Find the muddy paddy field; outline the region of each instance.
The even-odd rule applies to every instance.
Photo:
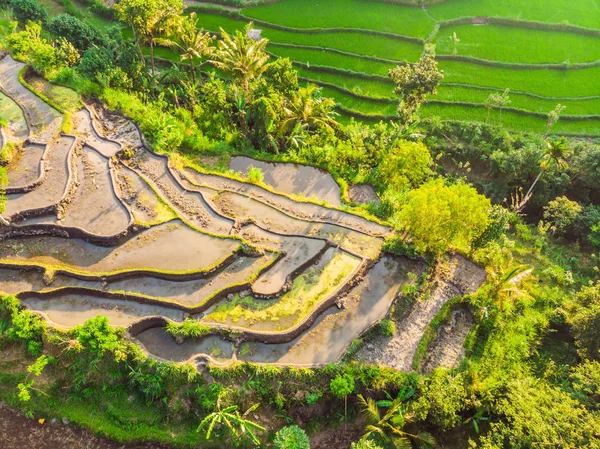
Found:
[[[60,132],[63,116],[18,81],[22,64],[7,56],[0,61],[0,107],[9,123],[2,135],[2,163],[8,168],[7,207],[3,216],[8,224],[0,225],[0,291],[15,295],[26,307],[41,314],[54,327],[69,329],[99,314],[108,316],[112,325],[127,328],[129,336],[151,356],[164,361],[227,364],[236,360],[302,366],[315,366],[338,362],[352,342],[385,317],[396,299],[427,269],[424,262],[381,252],[390,228],[345,210],[338,185],[329,174],[312,167],[262,162],[241,156],[232,158],[230,168],[241,176],[226,176],[178,163],[149,149],[135,124],[97,103],[88,104],[72,99],[72,134]],[[379,348],[359,350],[358,359],[409,370],[411,357],[430,320],[451,297],[468,293],[477,286],[463,286],[455,279],[448,279],[422,304],[415,305],[394,336],[374,342]],[[458,338],[439,338],[426,367],[459,363],[461,342],[468,330],[468,317],[456,316]],[[174,338],[167,330],[167,324],[193,320],[212,330],[197,339]],[[47,96],[69,97],[69,93],[33,76],[28,85]],[[264,183],[253,184],[244,178],[252,166],[262,170]],[[478,269],[463,258],[453,261],[458,279],[464,271]],[[378,199],[364,186],[355,187],[360,203]]]

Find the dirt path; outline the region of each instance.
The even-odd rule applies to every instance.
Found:
[[[451,322],[440,328],[435,342],[422,366],[422,371],[428,373],[439,367],[446,368],[454,368],[459,365],[465,354],[464,342],[474,322],[470,313],[465,310],[458,310],[453,312]]]
[[[461,256],[450,256],[448,271],[445,279],[440,280],[428,299],[415,303],[408,316],[399,323],[396,333],[391,338],[379,336],[362,348],[357,355],[357,359],[371,363],[380,364],[404,371],[411,371],[413,359],[420,341],[429,323],[439,312],[444,304],[452,298],[475,292],[484,281],[486,276],[485,270]]]
[[[86,431],[70,425],[63,425],[62,422],[40,424],[36,421],[27,418],[1,404],[0,405],[0,448],[5,449],[168,449],[167,447],[154,444],[123,445],[94,435]]]

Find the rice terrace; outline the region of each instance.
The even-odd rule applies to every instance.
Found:
[[[279,449],[500,448],[600,448],[600,3],[588,0],[36,0],[0,0],[0,448],[210,448],[259,447]]]

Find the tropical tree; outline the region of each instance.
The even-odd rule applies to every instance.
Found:
[[[218,44],[218,48],[210,61],[214,66],[226,72],[231,73],[234,78],[241,82],[244,92],[248,95],[250,88],[250,81],[261,76],[266,69],[269,56],[265,51],[268,40],[263,38],[255,40],[250,37],[253,24],[251,21],[242,31],[237,30],[233,36],[221,29],[221,39]]]
[[[209,440],[216,426],[223,428],[231,440],[237,442],[247,438],[255,445],[259,445],[260,441],[254,432],[257,431],[264,431],[265,428],[247,419],[248,415],[259,407],[258,403],[249,408],[244,414],[240,414],[237,405],[222,407],[223,391],[217,399],[217,410],[209,414],[202,420],[197,429],[198,432],[203,431],[206,427],[205,438]]]
[[[489,224],[490,202],[485,196],[481,195],[472,187],[462,183],[447,186],[441,178],[426,183],[408,193],[408,200],[397,216],[401,225],[409,235],[418,251],[428,251],[436,255],[442,254],[451,246],[461,248],[468,247],[474,238],[482,234]]]
[[[181,16],[173,27],[171,37],[168,38],[156,39],[157,43],[177,50],[180,54],[180,61],[189,61],[192,80],[195,84],[196,77],[195,70],[195,63],[202,64],[202,58],[211,55],[215,48],[211,46],[212,40],[211,35],[198,27],[198,19],[194,11],[188,16]]]
[[[152,76],[155,72],[154,48],[160,35],[164,34],[173,28],[177,22],[178,18],[183,12],[183,7],[182,0],[122,0],[115,5],[115,9],[118,18],[128,24],[132,29],[141,59],[144,61],[141,45],[146,44],[150,46],[151,68]]]
[[[516,212],[520,212],[533,195],[533,190],[543,174],[553,167],[559,170],[565,170],[569,167],[566,159],[570,153],[570,149],[567,140],[562,136],[559,140],[546,140],[546,148],[540,162],[540,171],[525,195],[516,203],[515,208]]]
[[[438,64],[431,46],[420,59],[415,64],[409,65],[398,66],[390,70],[388,74],[396,86],[394,91],[400,98],[398,113],[401,119],[405,122],[410,122],[415,114],[424,102],[428,94],[437,94],[436,89],[444,75],[442,71],[438,69]]]
[[[398,398],[392,401],[384,414],[381,413],[380,408],[374,400],[370,398],[365,399],[362,395],[358,395],[358,399],[362,406],[363,410],[363,415],[366,422],[366,432],[363,437],[364,440],[373,440],[382,445],[399,449],[412,449],[413,443],[419,447],[428,448],[436,444],[434,439],[428,432],[422,432],[415,434],[410,433],[403,430],[408,421],[402,410],[402,399]]]
[[[493,274],[491,283],[492,287],[490,294],[491,298],[501,309],[505,309],[510,300],[513,300],[519,297],[528,296],[527,292],[520,287],[521,282],[529,276],[533,270],[530,266],[523,264],[506,269],[499,274]],[[485,311],[487,315],[487,309]]]
[[[345,409],[345,421],[347,417],[347,396],[353,392],[355,387],[354,378],[349,374],[336,376],[330,383],[330,390],[336,397],[340,398],[344,397]]]
[[[336,114],[333,110],[335,104],[335,100],[321,96],[322,89],[314,85],[309,86],[298,89],[297,93],[293,95],[292,99],[284,109],[286,117],[280,124],[280,133],[285,136],[298,127],[308,131],[312,131],[322,129],[332,132],[338,124],[334,118]]]
[[[487,121],[489,122],[489,117],[490,113],[493,108],[498,108],[499,112],[499,124],[502,120],[502,111],[504,107],[508,106],[511,102],[509,95],[511,89],[506,89],[501,93],[496,93],[498,92],[491,93],[484,103],[485,106],[488,111]]]

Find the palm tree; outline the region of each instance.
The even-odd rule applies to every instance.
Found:
[[[221,403],[223,395],[221,392],[217,400],[217,410],[205,417],[199,425],[196,431],[201,432],[204,428],[208,426],[204,438],[209,439],[216,426],[225,426],[224,428],[231,438],[237,441],[244,437],[248,437],[255,445],[259,445],[260,441],[253,431],[264,431],[265,428],[245,418],[251,413],[258,408],[260,404],[256,404],[250,408],[241,416],[238,410],[238,406],[234,405],[222,408]]]
[[[252,39],[249,35],[252,29],[252,21],[245,28],[243,32],[236,30],[235,35],[230,35],[221,28],[221,36],[222,40],[218,42],[218,47],[211,62],[216,67],[227,72],[231,73],[233,77],[241,81],[244,91],[248,94],[250,81],[260,76],[266,69],[269,56],[265,51],[268,40],[263,38],[256,40]]]
[[[180,54],[180,61],[189,61],[192,80],[195,84],[195,60],[200,60],[199,64],[202,64],[201,58],[211,55],[215,48],[211,45],[212,39],[209,33],[205,32],[198,27],[198,19],[194,11],[188,16],[182,16],[173,28],[171,37],[163,39],[156,39],[157,43],[177,50]]]
[[[150,48],[151,64],[151,71],[153,76],[155,72],[154,51],[156,39],[167,31],[172,28],[175,19],[181,15],[183,9],[182,0],[122,0],[116,4],[115,9],[119,19],[130,25],[133,30],[134,36],[142,61],[144,60],[141,48],[142,43],[148,44]]]
[[[386,413],[382,416],[379,408],[376,402],[370,398],[365,399],[362,395],[358,395],[359,401],[363,407],[363,415],[367,423],[366,432],[362,439],[373,439],[385,445],[393,447],[397,449],[412,449],[412,442],[421,447],[427,448],[435,445],[435,440],[428,432],[422,432],[415,435],[402,430],[406,423],[406,419],[402,412],[402,402],[401,398],[395,399],[390,405]]]
[[[540,163],[540,171],[525,195],[519,202],[516,207],[517,212],[521,210],[533,195],[533,190],[543,174],[553,166],[560,170],[565,170],[568,166],[568,165],[565,159],[569,154],[569,148],[568,143],[564,137],[559,138],[561,139],[546,141],[546,147]]]
[[[503,307],[509,299],[527,295],[527,293],[519,287],[519,284],[532,273],[533,269],[529,266],[524,264],[512,267],[505,271],[493,281],[493,286],[491,296]]]
[[[332,132],[338,124],[334,118],[336,114],[333,110],[335,103],[334,99],[321,97],[321,88],[314,85],[310,85],[299,89],[297,93],[292,98],[289,104],[284,109],[287,117],[281,121],[280,130],[281,135],[285,135],[294,130],[298,131],[299,127],[304,130],[310,131],[320,129],[325,129]]]

